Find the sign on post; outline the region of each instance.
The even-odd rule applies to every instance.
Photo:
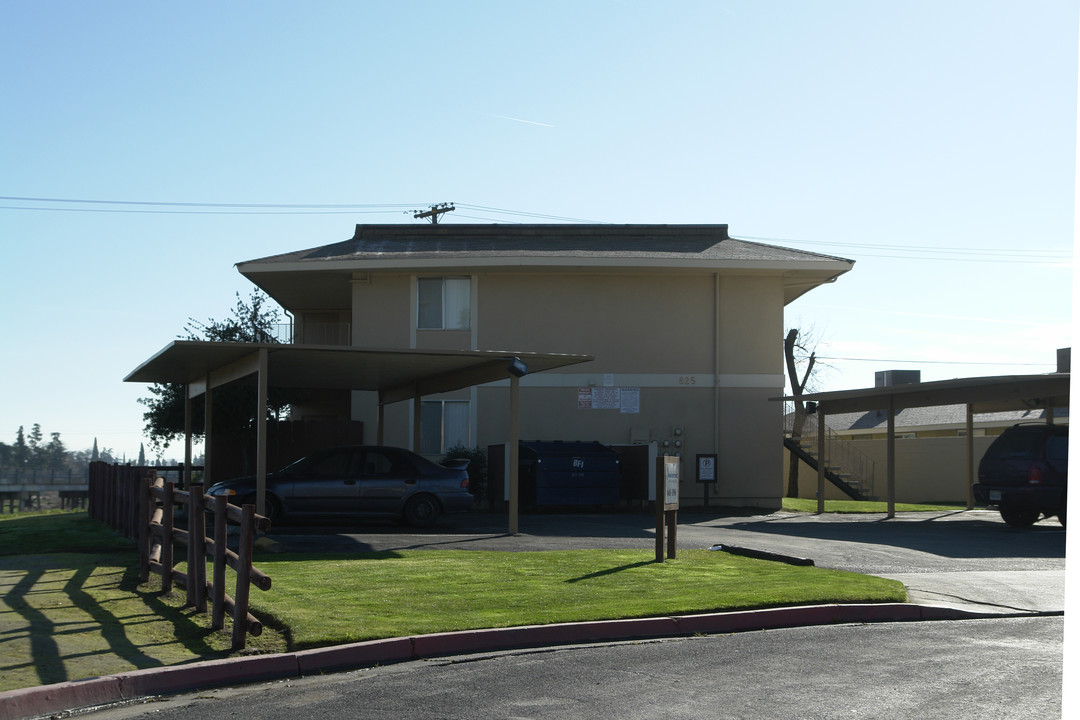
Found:
[[[679,502],[680,458],[676,456],[663,456],[657,459],[656,478],[656,562],[664,562],[664,548],[665,524],[668,530],[667,545],[667,557],[672,559],[676,558],[676,539],[677,513]]]
[[[709,507],[709,486],[717,481],[717,454],[699,454],[696,456],[697,462],[697,483],[704,485],[704,506]]]
[[[679,504],[679,491],[680,473],[679,458],[671,456],[664,456],[663,460],[664,466],[664,478],[665,482],[664,503],[664,511],[670,511],[678,510]]]

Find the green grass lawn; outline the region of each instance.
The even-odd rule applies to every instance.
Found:
[[[887,502],[881,501],[825,500],[825,513],[886,513],[888,509]],[[895,503],[895,512],[914,512],[921,511],[954,512],[965,510],[967,505],[915,504]],[[782,501],[782,509],[789,511],[816,513],[817,509],[817,499],[785,498]]]
[[[411,551],[349,555],[276,555],[257,558],[257,566],[273,578],[273,590],[252,595],[253,607],[288,628],[291,648],[302,648],[351,641],[456,630],[706,612],[831,602],[906,602],[906,591],[900,582],[846,572],[782,564],[704,550],[680,550],[677,559],[654,563],[654,547],[638,550],[588,550],[513,553],[484,551]]]
[[[268,623],[261,637],[248,639],[249,652],[275,652],[377,638],[455,630],[742,609],[825,602],[893,602],[906,600],[906,591],[899,582],[850,573],[750,559],[721,552],[681,550],[677,559],[655,564],[651,540],[639,550],[594,550],[516,553],[454,550],[320,555],[257,554],[255,564],[272,578],[273,588],[267,592],[251,589],[252,610]],[[161,595],[158,575],[140,586],[137,575],[137,554],[132,544],[79,512],[0,514],[0,691],[149,667],[169,665],[231,655],[229,634],[209,628],[209,616],[184,607],[182,591]]]

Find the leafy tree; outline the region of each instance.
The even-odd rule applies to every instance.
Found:
[[[211,318],[204,322],[190,318],[184,327],[188,335],[182,339],[220,342],[277,342],[272,331],[280,318],[280,309],[270,306],[270,298],[258,290],[254,290],[247,302],[237,293],[237,301],[228,318],[221,320]],[[159,455],[173,442],[184,439],[185,391],[183,384],[153,384],[149,389],[151,395],[137,401],[147,408],[143,415],[145,424],[144,431],[154,451]],[[235,439],[245,438],[255,430],[255,414],[252,410],[255,403],[255,389],[246,384],[236,383],[214,391],[215,436],[218,432]],[[288,405],[288,397],[284,392],[272,390],[268,401],[267,414],[271,417],[278,417]],[[193,434],[199,436],[203,434],[204,396],[193,403]]]

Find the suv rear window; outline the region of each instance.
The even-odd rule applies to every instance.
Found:
[[[1030,456],[1034,454],[1038,443],[1041,438],[1041,431],[1037,428],[1026,429],[1028,428],[1018,429],[1008,429],[993,442],[984,457],[989,458],[1001,458],[1015,456]]]

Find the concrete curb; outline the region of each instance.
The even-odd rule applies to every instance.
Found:
[[[622,641],[849,623],[977,619],[1008,617],[997,613],[973,612],[954,608],[900,603],[874,604],[832,604],[704,614],[474,630],[378,640],[288,653],[221,659],[174,666],[144,669],[84,680],[0,692],[0,720],[15,720],[44,717],[57,712],[106,705],[155,696],[233,685],[301,677],[419,659],[477,653],[587,643]]]

